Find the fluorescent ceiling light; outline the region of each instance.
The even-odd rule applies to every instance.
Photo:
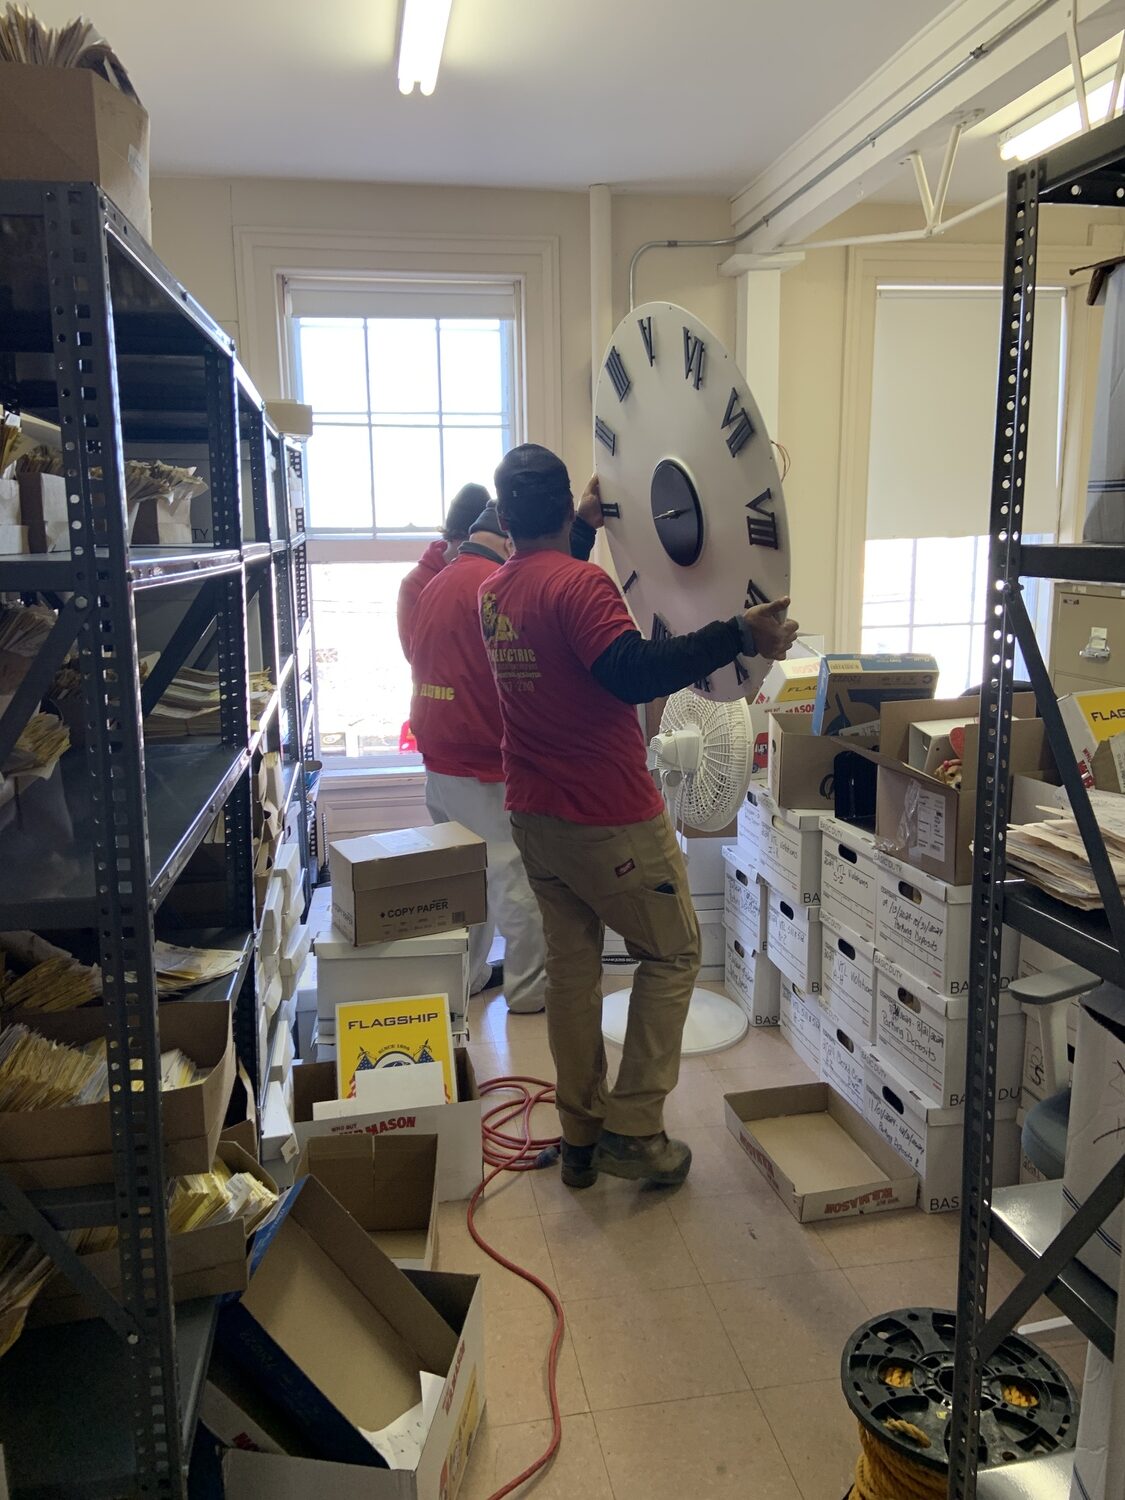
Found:
[[[1056,102],[1002,135],[1000,141],[1000,156],[1005,161],[1024,161],[1035,157],[1054,146],[1079,134],[1083,127],[1077,97],[1072,95],[1068,102]],[[1091,126],[1099,124],[1113,112],[1109,109],[1113,83],[1112,73],[1103,76],[1104,82],[1092,78],[1087,84],[1087,104]],[[1119,108],[1125,93],[1124,83],[1116,101]]]
[[[422,94],[428,96],[434,92],[453,0],[404,0],[399,54],[398,71],[399,89],[404,94],[412,94],[416,83]]]

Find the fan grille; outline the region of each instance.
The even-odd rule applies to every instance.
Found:
[[[722,703],[702,698],[689,688],[670,696],[661,719],[661,733],[669,733],[695,726],[704,738],[699,768],[669,791],[670,808],[675,819],[701,832],[717,831],[727,826],[736,816],[753,771],[753,735],[749,708],[744,699]]]

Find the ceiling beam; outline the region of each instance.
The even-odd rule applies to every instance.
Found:
[[[891,178],[911,151],[934,138],[934,132],[971,118],[983,93],[997,86],[1031,57],[1058,44],[1060,61],[1065,55],[1071,5],[1067,0],[961,0],[943,11],[904,48],[732,200],[732,220],[736,233],[750,232],[743,244],[748,251],[767,252],[804,239]],[[1105,41],[1123,24],[1123,0],[1075,0],[1085,51]]]

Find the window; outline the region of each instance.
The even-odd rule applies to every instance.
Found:
[[[308,506],[320,754],[359,765],[418,764],[408,730],[411,678],[397,637],[396,606],[399,584],[427,546],[440,535],[448,503],[466,482],[478,482],[491,490],[493,472],[520,429],[517,286],[489,281],[439,283],[374,279],[368,282],[288,281],[287,290],[292,357],[298,398],[313,407],[314,431],[308,447]]]
[[[879,287],[876,311],[862,630],[863,652],[920,652],[935,655],[940,667],[939,694],[953,697],[982,680],[984,655],[988,553],[987,521],[989,516],[1000,304],[1000,289],[973,287]],[[1036,381],[1032,390],[1024,521],[1027,542],[1053,540],[1058,524],[1065,333],[1063,291],[1049,288],[1038,293],[1036,309]],[[1039,634],[1047,632],[1049,590],[1029,579],[1024,598]],[[1016,675],[1027,676],[1020,659]]]

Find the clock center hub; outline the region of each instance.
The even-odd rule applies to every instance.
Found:
[[[703,514],[694,484],[685,469],[675,459],[663,459],[654,468],[650,488],[650,497],[653,520],[660,541],[669,558],[679,566],[688,567],[698,561],[703,545]]]

